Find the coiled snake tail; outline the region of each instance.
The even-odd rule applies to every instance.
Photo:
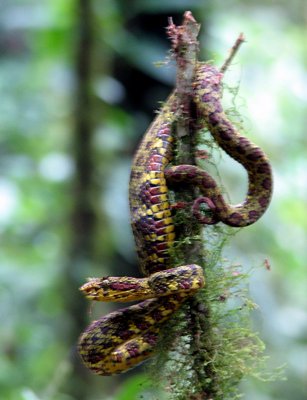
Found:
[[[216,182],[208,173],[193,165],[181,165],[168,168],[165,172],[167,181],[173,183],[183,182],[197,185],[205,198],[196,200],[195,211],[199,211],[198,205],[205,201],[213,213],[212,221],[207,223],[214,223],[220,221],[230,226],[241,227],[249,225],[257,221],[263,214],[269,205],[272,193],[272,173],[269,161],[264,152],[247,138],[241,135],[226,117],[221,104],[221,84],[222,74],[213,66],[206,64],[199,64],[194,87],[194,101],[197,108],[198,124],[207,127],[217,144],[231,157],[242,165],[248,173],[248,189],[246,197],[242,203],[235,205],[228,204]]]

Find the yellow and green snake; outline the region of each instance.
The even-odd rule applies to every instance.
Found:
[[[78,346],[79,352],[86,366],[98,375],[110,375],[124,372],[148,358],[154,351],[161,324],[169,318],[182,304],[189,297],[196,293],[204,284],[203,269],[198,265],[172,266],[169,251],[175,240],[175,229],[168,193],[168,184],[190,183],[199,187],[202,196],[194,200],[193,210],[196,220],[200,223],[216,223],[220,221],[230,226],[241,227],[254,223],[262,216],[269,204],[272,191],[272,175],[269,161],[263,151],[238,132],[227,118],[221,104],[221,84],[222,74],[210,64],[199,64],[193,87],[193,101],[196,107],[199,126],[208,128],[217,144],[234,159],[244,166],[248,174],[248,192],[243,202],[236,205],[228,204],[214,179],[206,172],[194,165],[180,165],[170,166],[173,158],[174,136],[174,124],[176,120],[177,94],[174,90],[145,134],[135,155],[131,171],[129,195],[132,228],[135,239],[140,269],[145,278],[119,277],[105,277],[92,279],[80,288],[88,299],[109,302],[117,302],[142,301],[139,303],[111,313],[91,323],[81,335]],[[200,211],[200,203],[206,203],[210,209],[212,216],[204,216]]]

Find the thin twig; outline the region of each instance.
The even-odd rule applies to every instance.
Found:
[[[243,32],[242,34],[241,32],[236,41],[232,47],[229,52],[229,54],[224,63],[220,69],[220,72],[223,73],[227,70],[232,61],[240,47],[243,42],[245,42],[245,38]]]

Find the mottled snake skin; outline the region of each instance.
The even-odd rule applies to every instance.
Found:
[[[199,117],[197,122],[202,126],[206,126],[217,143],[223,150],[244,167],[248,174],[248,192],[243,202],[237,205],[231,205],[226,202],[215,180],[207,173],[196,166],[186,165],[174,166],[165,172],[166,179],[174,183],[188,182],[199,187],[204,196],[204,200],[213,212],[213,223],[220,221],[228,225],[236,227],[244,227],[257,221],[263,214],[270,203],[272,191],[272,172],[268,158],[261,149],[239,133],[227,118],[221,104],[221,84],[222,74],[213,66],[206,64],[200,64],[198,69],[194,86],[194,100],[196,104]]]
[[[272,188],[272,176],[269,162],[263,151],[238,133],[227,119],[220,104],[221,90],[221,75],[214,67],[204,64],[199,64],[193,88],[199,127],[207,127],[220,147],[236,160],[241,163],[248,173],[249,188],[245,200],[240,204],[231,206],[225,201],[215,181],[209,174],[195,166],[183,165],[168,167],[172,160],[173,144],[174,140],[173,125],[175,121],[176,92],[171,95],[146,133],[135,155],[131,171],[129,195],[132,227],[141,270],[145,278],[119,277],[94,278],[80,288],[89,300],[120,302],[142,300],[141,303],[113,312],[90,324],[80,338],[78,348],[85,365],[98,375],[110,375],[126,371],[152,355],[159,333],[159,326],[173,314],[188,297],[192,295],[204,285],[203,269],[197,265],[177,266],[170,266],[169,250],[175,239],[175,230],[168,194],[168,184],[187,183],[197,185],[203,196],[195,200],[193,211],[198,222],[203,223],[216,223],[220,221],[228,225],[242,227],[253,223],[260,218],[269,204]],[[201,215],[200,203],[206,203],[212,214],[211,218]]]

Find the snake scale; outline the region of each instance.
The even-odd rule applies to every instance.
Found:
[[[172,266],[169,251],[175,240],[175,229],[168,193],[168,183],[176,184],[187,183],[198,186],[202,196],[195,200],[193,207],[196,220],[200,223],[216,223],[220,221],[231,226],[242,227],[253,223],[260,218],[268,206],[272,191],[272,176],[270,164],[262,150],[240,134],[229,121],[223,111],[221,103],[221,84],[222,74],[211,65],[199,63],[193,87],[193,101],[196,106],[199,127],[207,127],[217,144],[234,159],[243,165],[248,174],[248,190],[244,201],[237,205],[228,205],[214,179],[206,172],[194,165],[170,166],[173,155],[177,100],[175,91],[170,96],[145,134],[135,155],[131,171],[129,194],[132,229],[135,238],[140,270],[145,278],[121,277],[92,278],[80,288],[88,299],[109,302],[127,302],[137,300],[141,302],[111,313],[90,324],[80,336],[78,349],[85,365],[95,373],[101,375],[110,375],[124,372],[151,356],[158,338],[160,326],[177,310],[188,297],[196,293],[204,284],[203,270],[199,265]],[[212,213],[211,217],[202,215],[200,208],[201,203],[206,203]]]

